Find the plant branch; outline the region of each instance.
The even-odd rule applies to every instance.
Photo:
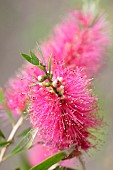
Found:
[[[81,156],[79,156],[79,161],[81,165],[82,169],[82,170],[86,170],[85,164]]]
[[[13,140],[16,133],[20,126],[22,125],[24,118],[22,115],[14,126],[7,140],[8,142]],[[9,145],[7,145],[1,149],[0,156],[0,164],[3,160],[3,157]]]

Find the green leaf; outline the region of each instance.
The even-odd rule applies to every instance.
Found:
[[[11,112],[7,107],[6,109],[5,104],[6,100],[4,95],[3,92],[2,88],[0,88],[0,102],[3,106],[8,116],[9,117],[12,124],[13,126],[14,124],[14,120]]]
[[[1,130],[0,131],[0,137],[4,139],[6,139],[5,136]]]
[[[35,137],[38,131],[38,130],[36,127],[35,129],[31,129],[26,135],[25,137],[24,135],[24,137],[20,142],[13,150],[12,152],[7,155],[6,156],[5,158],[4,156],[4,160],[7,159],[7,158],[15,155],[25,151],[29,149],[31,147]]]
[[[13,126],[14,124],[14,120],[12,114],[10,110],[6,109],[6,112],[8,116],[9,117],[12,124]]]
[[[31,51],[30,52],[32,64],[37,65],[39,65],[39,60],[35,54]]]
[[[45,64],[45,59],[42,51],[38,43],[37,44],[38,51],[44,62]]]
[[[0,141],[0,147],[3,147],[10,144],[12,142],[8,141]]]
[[[0,88],[0,103],[2,103],[6,100],[5,99],[2,88]]]
[[[21,54],[23,57],[25,59],[29,62],[34,65],[39,65],[39,60],[31,50],[30,53],[31,56],[29,56],[25,54],[21,53]]]
[[[56,154],[51,157],[50,157],[44,161],[34,167],[33,167],[29,170],[46,170],[52,166],[53,165],[57,163],[63,159],[67,158],[73,151],[75,149],[75,145],[71,146],[71,147]]]
[[[52,55],[51,53],[48,64],[48,68],[49,74],[51,73],[51,69],[52,61]]]
[[[21,155],[20,159],[21,157],[21,160],[20,164],[22,165],[19,166],[21,170],[26,170],[30,169],[31,165],[30,167],[30,164],[26,158],[26,156],[25,155]]]
[[[31,57],[23,53],[20,54],[23,56],[24,60],[25,59],[29,62],[31,63]]]
[[[26,135],[31,129],[30,127],[26,129],[21,133],[16,137],[22,137]]]
[[[66,167],[58,166],[53,170],[79,170],[77,169],[68,168]]]
[[[45,72],[46,70],[45,71],[45,66],[41,65],[37,65],[39,68]]]

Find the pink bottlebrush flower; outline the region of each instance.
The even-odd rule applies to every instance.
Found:
[[[39,128],[38,136],[39,140],[47,145],[51,145],[54,148],[61,150],[70,146],[74,144],[76,145],[76,149],[81,149],[86,150],[92,146],[88,139],[91,135],[88,129],[97,127],[101,122],[94,114],[97,109],[96,102],[97,99],[91,94],[90,84],[91,85],[90,79],[87,79],[87,76],[85,76],[82,69],[78,68],[74,71],[72,71],[66,68],[61,67],[57,65],[56,69],[53,73],[53,78],[52,87],[46,87],[42,84],[41,86],[37,85],[33,87],[31,91],[29,100],[31,100],[31,105],[28,111],[30,116],[31,124],[35,127]],[[52,88],[55,87],[55,89]]]
[[[103,64],[105,54],[110,44],[111,40],[109,32],[109,25],[104,17],[105,16],[94,16],[91,12],[87,11],[88,12],[81,11],[83,10],[79,11],[76,10],[69,13],[65,19],[55,28],[53,36],[50,37],[49,41],[46,42],[42,44],[42,49],[46,57],[49,58],[50,52],[54,56],[57,61],[62,60],[60,59],[64,60],[65,65],[71,68],[75,69],[77,67],[76,66],[85,68],[87,73],[91,76],[95,73],[98,73]]]
[[[22,113],[24,110],[25,109],[28,96],[28,95],[30,91],[30,86],[31,82],[36,81],[37,76],[42,73],[41,72],[40,69],[39,69],[28,63],[29,64],[24,65],[22,69],[19,70],[15,78],[10,79],[5,88],[4,91],[7,103],[8,106],[11,111],[12,111],[13,115],[15,115],[22,114]],[[35,75],[36,77],[32,76]]]

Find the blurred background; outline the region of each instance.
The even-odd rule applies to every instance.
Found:
[[[20,0],[0,0],[0,86],[3,86],[11,76],[13,76],[18,67],[20,67],[23,62],[21,55],[20,57],[20,52],[28,53],[29,49],[33,49],[36,45],[36,41],[41,42],[46,39],[54,26],[66,13],[66,12],[79,6],[80,0]],[[99,151],[98,151],[93,155],[87,156],[86,163],[87,170],[113,170],[113,59],[112,54],[113,56],[113,51],[112,48],[107,57],[107,62],[105,67],[100,74],[96,79],[94,83],[95,87],[96,94],[98,95],[101,102],[102,109],[108,123],[108,132],[106,137],[105,142]],[[113,26],[113,0],[101,0],[101,8],[106,12],[111,23]],[[20,162],[19,157],[12,157],[1,165],[0,170],[13,170],[17,168]]]

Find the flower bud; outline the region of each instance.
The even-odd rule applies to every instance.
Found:
[[[53,86],[56,87],[57,87],[57,79],[55,79],[52,83]]]
[[[46,87],[50,87],[50,83],[48,82],[43,82],[43,85]]]
[[[44,76],[40,75],[38,77],[38,81],[41,82],[43,82],[47,77],[48,76]]]
[[[61,82],[63,81],[63,78],[61,77],[57,77],[57,80]]]

